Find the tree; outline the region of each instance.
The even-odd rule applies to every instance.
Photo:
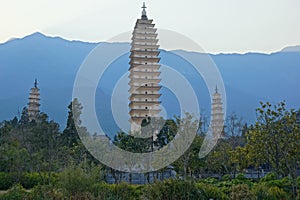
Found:
[[[136,153],[142,153],[149,152],[150,150],[150,142],[148,138],[140,138],[134,137],[123,132],[119,132],[115,137],[114,140],[114,144],[124,150]]]
[[[257,108],[257,121],[254,126],[251,127],[246,135],[247,140],[247,144],[246,146],[249,158],[251,163],[258,167],[260,164],[270,164],[277,175],[277,177],[289,175],[292,179],[293,185],[293,193],[295,197],[297,193],[296,172],[300,159],[300,131],[299,124],[297,124],[297,113],[293,109],[288,111],[285,107],[285,102],[278,103],[277,105],[273,106],[269,103],[261,103],[261,108]]]
[[[185,140],[187,135],[191,135],[195,134],[196,137],[196,133],[199,128],[199,120],[195,120],[193,115],[189,114],[190,113],[185,113],[185,117],[181,119],[178,117],[176,117],[176,124],[178,128],[177,133],[179,136],[183,136],[184,141]],[[194,142],[195,138],[192,143],[191,143],[189,147],[179,159],[174,163],[177,167],[182,169],[183,177],[185,179],[186,179],[189,165],[196,154],[197,156],[199,151],[200,150],[197,145],[201,146],[197,143],[200,141]],[[186,145],[185,143],[186,141],[181,142]]]
[[[239,117],[236,113],[232,113],[227,117],[226,121],[225,130],[225,132],[228,137],[234,137],[241,136],[243,132],[244,127],[244,123],[242,117]]]
[[[169,119],[167,120],[166,120],[164,125],[157,136],[157,138],[154,143],[156,147],[161,148],[169,143],[175,136],[178,128],[174,120],[170,119]]]
[[[76,98],[69,104],[68,109],[69,109],[68,114],[67,124],[66,127],[61,135],[60,139],[62,144],[62,150],[60,153],[65,155],[60,156],[64,159],[69,159],[69,162],[73,162],[77,164],[81,163],[84,159],[87,159],[89,163],[99,164],[99,161],[94,158],[86,148],[82,142],[79,133],[89,137],[88,131],[87,131],[86,127],[82,126],[81,123],[80,117],[83,108],[81,104],[77,98]]]
[[[209,154],[205,160],[206,161],[207,169],[206,169],[208,172],[215,173],[223,175],[224,174],[230,174],[233,169],[231,159],[231,151],[233,150],[232,146],[228,143],[228,141],[224,139],[220,139],[217,144],[214,148]]]
[[[75,123],[75,119],[78,126],[80,123],[79,118],[81,113],[82,107],[78,100],[78,99],[75,98],[69,105],[68,108],[69,109],[68,114],[67,124],[66,127],[63,132],[62,135],[63,144],[68,147],[72,147],[77,146],[80,140],[76,127]]]

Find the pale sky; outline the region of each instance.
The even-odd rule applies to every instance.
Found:
[[[173,30],[187,36],[198,43],[205,51],[212,53],[226,53],[235,52],[239,53],[252,52],[264,52],[268,53],[280,50],[287,46],[300,45],[300,0],[178,0],[145,0],[148,18],[154,19],[157,28]],[[0,44],[12,38],[19,38],[38,31],[50,36],[59,36],[71,40],[91,41],[96,42],[105,41],[120,33],[133,30],[135,22],[141,15],[142,0],[0,0]]]

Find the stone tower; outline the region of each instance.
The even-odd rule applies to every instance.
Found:
[[[146,12],[146,7],[144,2],[141,19],[137,19],[137,21],[133,33],[131,47],[129,75],[130,81],[129,83],[130,87],[130,99],[129,97],[130,102],[129,106],[130,110],[129,113],[130,115],[131,131],[140,131],[141,127],[141,123],[143,119],[148,119],[152,117],[158,117],[161,110],[159,109],[160,103],[159,98],[161,95],[159,92],[161,88],[159,84],[161,80],[159,77],[160,75],[159,52],[158,48],[159,48],[157,36],[155,25],[152,19],[148,19]]]
[[[39,91],[40,91],[38,87],[37,86],[37,80],[35,80],[33,89],[32,87],[31,89],[29,98],[28,109],[28,113],[29,121],[35,120],[39,112],[39,110],[40,102],[39,104],[40,99],[40,95]]]
[[[211,120],[212,133],[214,138],[219,137],[221,133],[223,134],[224,123],[224,119],[223,106],[221,95],[222,94],[218,93],[218,89],[216,85],[215,93],[213,94],[212,105],[212,122]]]

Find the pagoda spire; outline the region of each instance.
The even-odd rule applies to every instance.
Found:
[[[218,93],[218,88],[216,84],[215,93]]]
[[[143,8],[142,12],[142,16],[141,19],[144,20],[148,20],[148,18],[146,12],[146,8],[148,7],[145,6],[145,2],[143,2],[143,6],[140,8]]]
[[[38,85],[37,80],[37,78],[36,80],[35,78],[34,87],[37,88],[37,83]]]

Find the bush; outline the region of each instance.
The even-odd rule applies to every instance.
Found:
[[[63,199],[63,195],[62,191],[56,188],[51,185],[39,185],[34,187],[28,196],[28,199],[37,200],[46,200],[59,199]]]
[[[226,181],[222,181],[218,182],[215,184],[213,185],[220,189],[220,191],[229,196],[230,196],[231,191],[233,186],[238,185],[245,184],[249,186],[250,188],[253,184],[253,182],[249,179],[244,179],[244,177],[240,176],[237,177],[237,178],[230,180]]]
[[[268,186],[269,187],[277,187],[284,190],[286,193],[290,193],[291,195],[292,191],[292,181],[290,177],[285,177],[281,179],[268,179],[268,181],[265,181],[261,180],[260,183],[262,183]]]
[[[231,176],[228,174],[224,174],[226,175],[222,176],[222,181],[230,181],[231,180]]]
[[[114,196],[113,200],[114,199],[126,199],[130,200],[139,199],[141,187],[134,186],[127,183],[122,183],[120,184],[116,184],[112,186],[112,192]]]
[[[205,178],[207,179],[203,179],[202,182],[210,184],[215,184],[219,181],[215,178]]]
[[[232,186],[230,198],[233,200],[252,200],[256,199],[255,194],[250,190],[248,185],[244,184],[242,184],[238,185]]]
[[[108,183],[100,182],[102,183],[97,183],[92,186],[91,189],[92,194],[99,199],[109,199],[111,194],[112,194],[112,189],[111,185],[107,184]]]
[[[106,183],[102,182],[103,183],[98,183],[92,186],[92,194],[93,194],[95,198],[100,199],[113,199],[111,200],[118,199],[126,199],[130,200],[139,199],[141,193],[141,189],[145,186],[136,186],[125,183],[110,185]]]
[[[21,200],[26,199],[28,194],[25,190],[20,184],[17,184],[13,186],[7,191],[7,193],[0,195],[0,199],[3,200]]]
[[[66,194],[72,196],[70,195],[74,195],[78,196],[78,194],[82,194],[90,191],[93,185],[97,183],[99,180],[100,174],[100,170],[97,166],[88,167],[83,164],[78,166],[72,165],[67,168],[62,172],[59,174],[58,181],[58,186],[63,189]]]
[[[296,200],[300,200],[300,192],[298,192],[296,199]]]
[[[48,175],[44,173],[38,174],[40,173],[35,172],[29,173],[24,173],[21,177],[19,181],[16,181],[16,174],[14,173],[10,173],[0,172],[0,190],[7,190],[13,186],[15,184],[19,183],[26,189],[30,189],[34,187],[35,186],[44,184],[44,180],[47,181],[48,177]],[[51,183],[55,183],[57,178],[56,177],[57,175],[52,173],[51,179]]]
[[[247,180],[247,179],[244,174],[238,174],[236,177],[237,180]]]
[[[7,190],[13,186],[14,182],[13,177],[12,178],[11,174],[3,172],[0,172],[0,190]]]
[[[269,200],[283,200],[288,199],[288,196],[286,192],[282,189],[275,186],[276,187],[270,187],[268,190],[268,198],[265,199]]]
[[[41,176],[37,173],[26,173],[22,176],[21,180],[21,184],[24,188],[28,189],[33,188],[33,187],[38,185],[43,184],[43,181]]]
[[[288,195],[284,190],[277,187],[278,186],[273,186],[269,187],[265,184],[261,184],[261,183],[257,185],[253,189],[256,195],[258,200],[281,200],[288,199]]]
[[[222,192],[220,188],[207,184],[202,183],[198,183],[197,186],[198,188],[205,197],[205,199],[212,199],[225,200],[229,199],[226,195],[226,194]]]
[[[260,182],[266,182],[274,180],[278,179],[277,178],[277,176],[275,172],[271,172],[267,174],[267,175],[260,179]]]
[[[165,181],[147,185],[143,190],[143,198],[151,200],[170,200],[177,199],[175,200],[195,199],[205,199],[205,196],[203,192],[199,189],[198,188],[194,182],[188,181],[176,180],[170,179]]]

